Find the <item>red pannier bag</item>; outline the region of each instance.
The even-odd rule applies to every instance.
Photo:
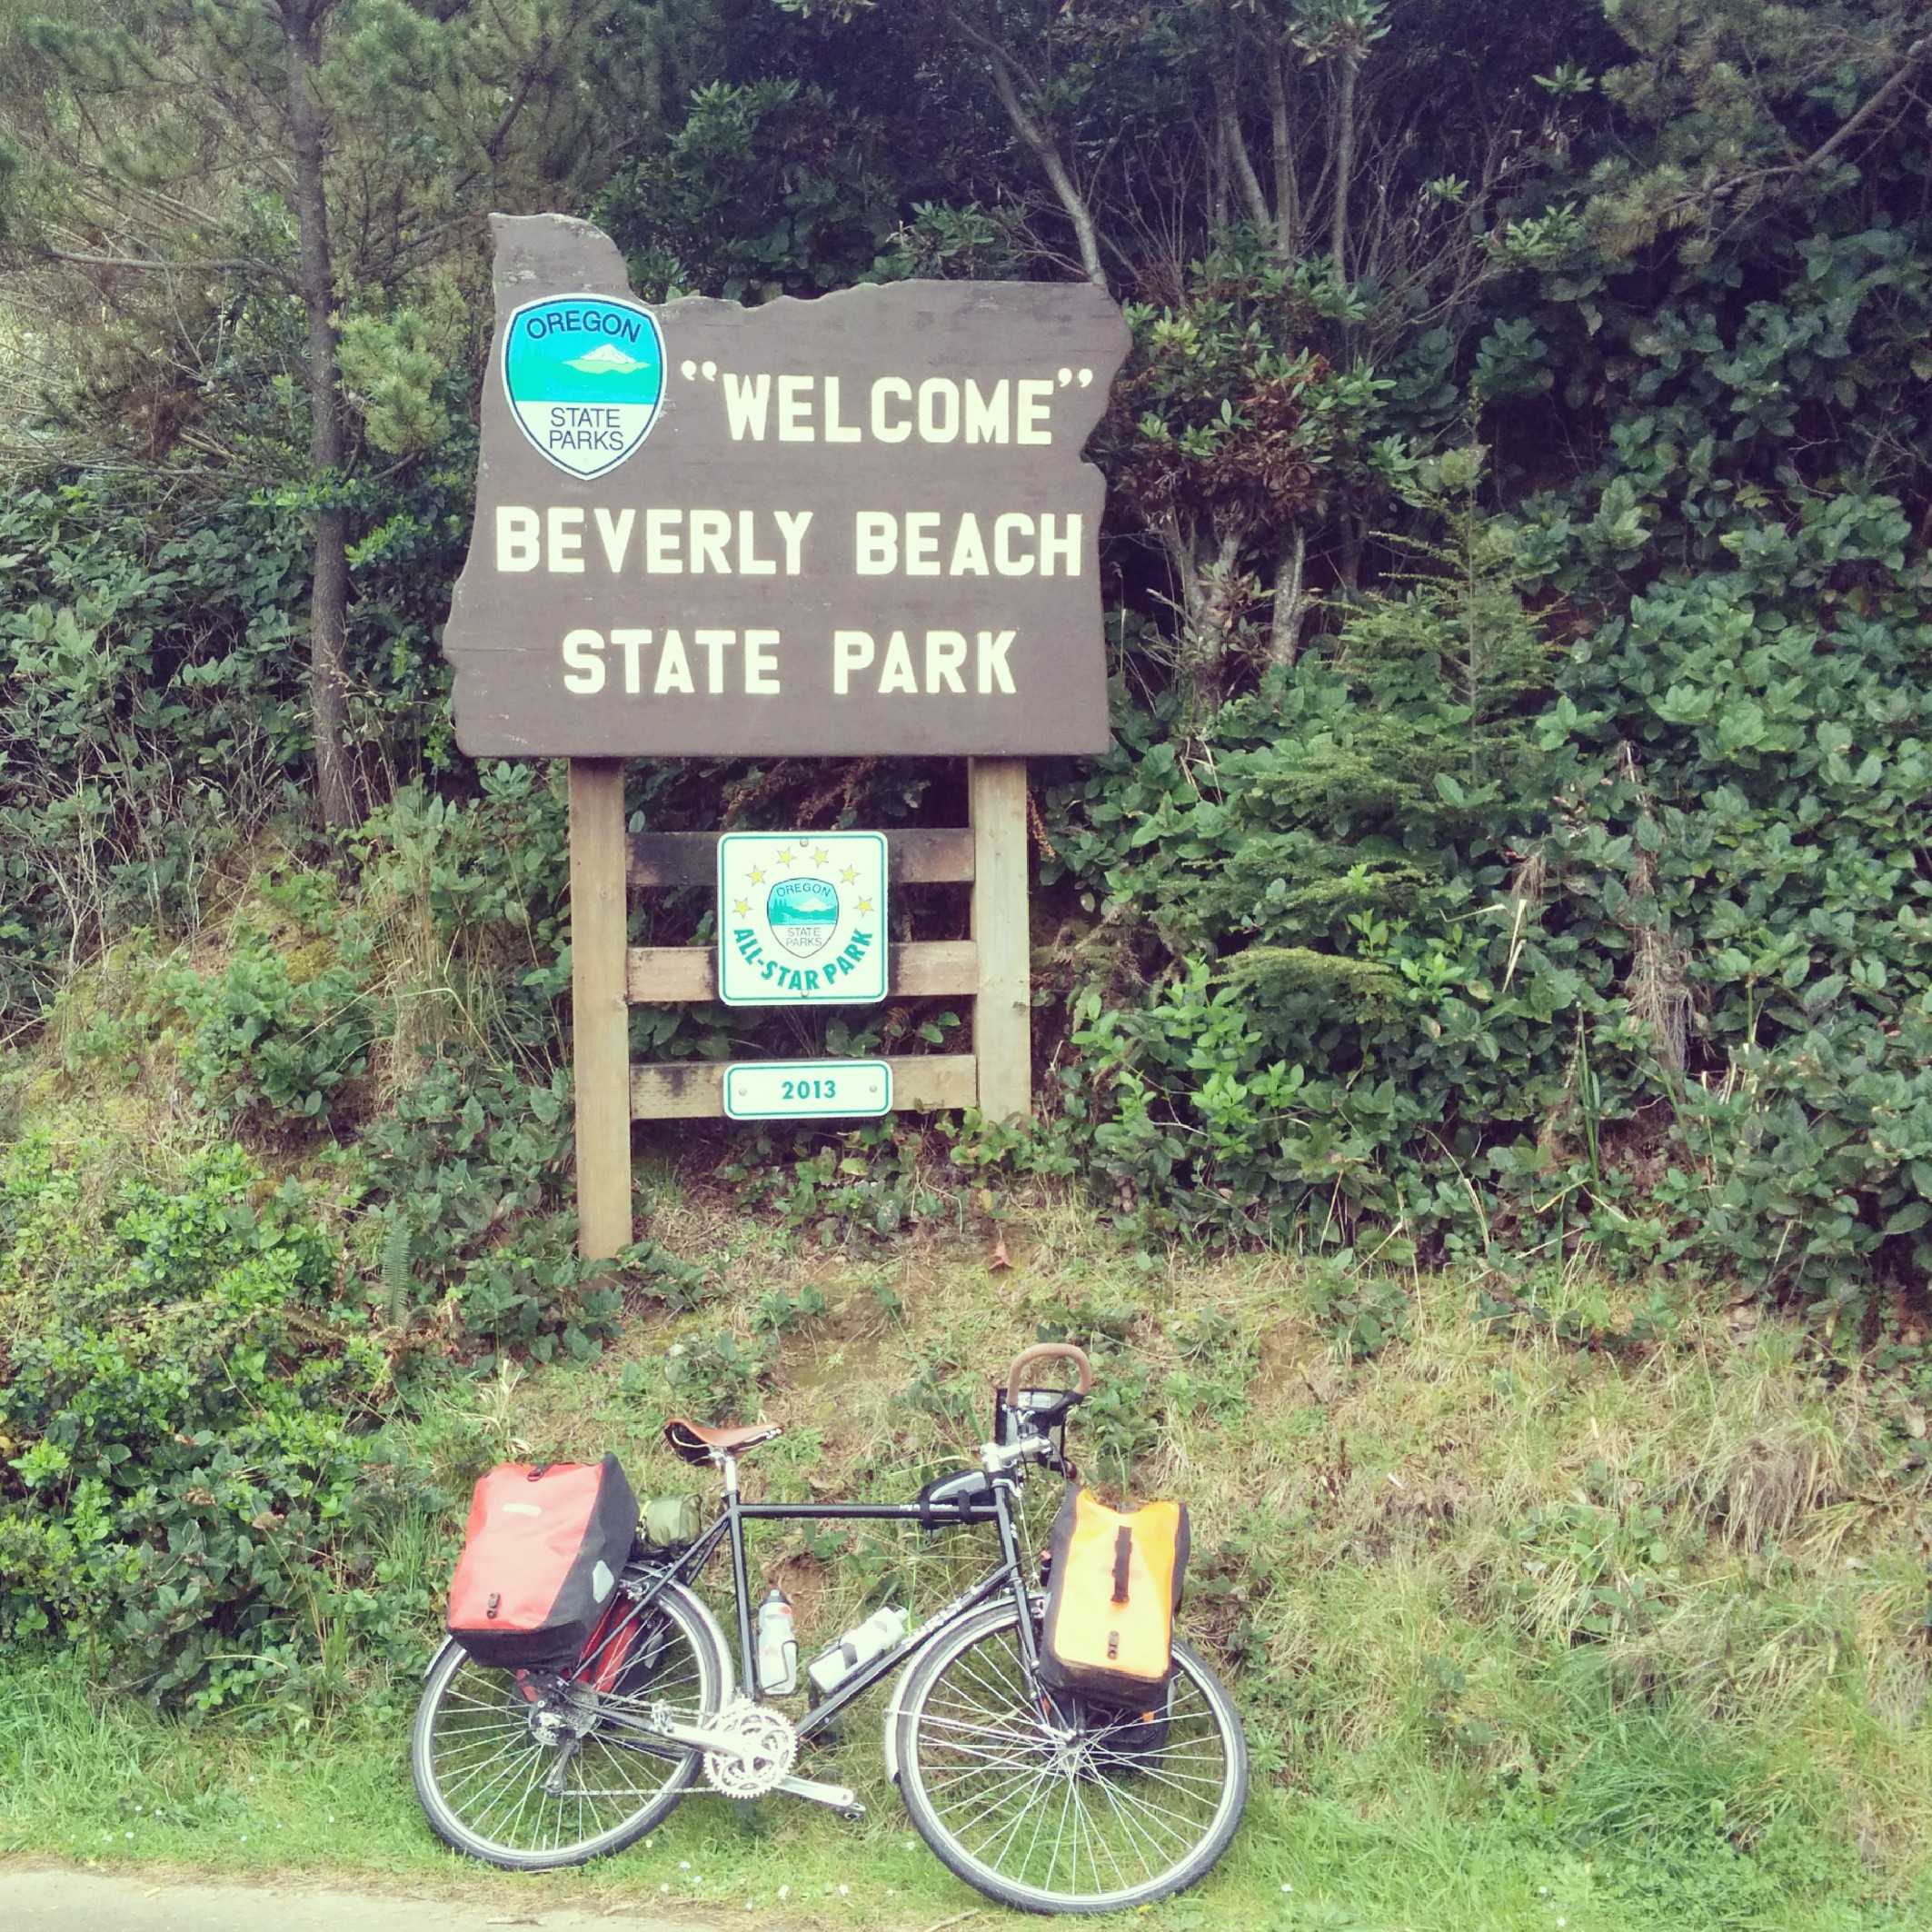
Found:
[[[565,1669],[582,1655],[607,1607],[632,1548],[640,1508],[615,1456],[607,1454],[599,1464],[502,1465],[487,1473],[475,1487],[463,1548],[451,1589],[447,1626],[452,1636],[480,1663],[502,1668]]]

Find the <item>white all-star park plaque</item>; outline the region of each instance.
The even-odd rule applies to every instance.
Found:
[[[886,840],[875,832],[809,834],[725,833],[718,842],[719,995],[724,1003],[737,1005],[877,1003],[887,993]]]

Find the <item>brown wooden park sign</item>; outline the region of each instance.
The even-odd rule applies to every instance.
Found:
[[[707,883],[717,875],[718,833],[645,833],[625,840],[622,763],[629,756],[967,756],[971,825],[895,832],[885,842],[891,882],[969,881],[973,891],[971,940],[888,946],[887,996],[971,995],[974,1051],[889,1061],[891,1104],[901,1110],[976,1106],[994,1119],[1031,1110],[1025,756],[1102,751],[1109,732],[1097,550],[1103,479],[1080,458],[1129,343],[1120,311],[1092,284],[908,282],[751,308],[692,297],[652,307],[635,301],[618,249],[599,229],[562,216],[494,217],[496,334],[483,395],[475,526],[445,633],[458,742],[470,756],[567,755],[570,762],[574,1048],[582,1249],[601,1257],[630,1242],[630,1120],[723,1112],[724,1071],[713,1063],[630,1067],[628,1004],[718,997],[717,956],[711,948],[626,949],[627,888]],[[847,959],[885,940],[845,926]],[[799,888],[801,918],[817,917],[816,884]]]

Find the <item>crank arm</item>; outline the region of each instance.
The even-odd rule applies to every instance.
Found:
[[[755,1751],[736,1736],[680,1722],[666,1713],[654,1713],[649,1725],[633,1720],[620,1720],[623,1728],[635,1735],[742,1761],[753,1757]],[[849,1818],[863,1817],[864,1808],[851,1788],[790,1775],[774,1787],[780,1792],[836,1810]]]
[[[835,1809],[850,1818],[863,1817],[864,1808],[851,1788],[793,1776],[789,1776],[779,1782],[775,1788],[779,1792]]]
[[[652,1735],[710,1754],[714,1754],[736,1761],[746,1761],[756,1756],[755,1748],[732,1734],[686,1724],[654,1712],[648,1728]]]

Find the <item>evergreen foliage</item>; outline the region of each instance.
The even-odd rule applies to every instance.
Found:
[[[1068,1040],[1058,1153],[1153,1223],[1425,1254],[1588,1241],[1635,1262],[1696,1254],[1835,1309],[1925,1280],[1924,892],[1927,278],[1922,48],[1875,5],[1546,12],[1381,4],[1226,10],[758,6],[725,16],[701,4],[425,9],[355,0],[315,15],[334,296],[331,370],[352,430],[340,473],[315,473],[295,214],[280,158],[294,124],[268,14],[240,4],[134,17],[105,0],[82,15],[6,15],[10,329],[33,360],[0,527],[9,562],[1,723],[5,1001],[30,1019],[76,961],[138,922],[191,934],[210,871],[311,776],[317,683],[301,655],[316,517],[346,518],[343,736],[364,798],[387,799],[395,838],[478,790],[450,745],[434,632],[463,536],[483,304],[479,199],[592,209],[628,249],[641,289],[757,301],[886,276],[1091,274],[1126,299],[1136,348],[1093,452],[1108,471],[1120,750],[1051,788]],[[354,989],[244,951],[201,999],[193,1081],[211,1106],[326,1116],[374,1041]],[[802,769],[642,772],[637,809],[659,825],[790,812],[890,821],[945,796],[879,765],[828,792]],[[636,1018],[652,1056],[731,1051],[727,1015],[691,1009]],[[836,1030],[835,1050],[950,1031],[951,1016],[916,1010]],[[548,994],[514,1023],[513,1051],[541,1089],[558,1057]],[[702,934],[702,909],[674,901],[649,915],[676,939]],[[560,931],[522,970],[553,970]]]

